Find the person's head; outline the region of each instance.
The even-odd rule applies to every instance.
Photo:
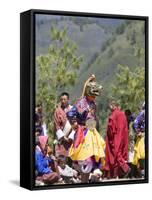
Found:
[[[60,96],[60,99],[61,107],[65,107],[64,108],[68,106],[69,102],[69,94],[67,92],[63,92]]]
[[[128,117],[130,117],[132,113],[131,113],[130,109],[126,109],[125,111],[125,115]]]
[[[36,107],[36,112],[38,113],[42,113],[42,103],[41,102],[37,104]]]
[[[38,126],[35,130],[35,136],[40,136],[41,134],[41,130]]]
[[[109,109],[112,111],[116,109],[117,107],[118,109],[118,102],[117,104],[116,100],[112,99],[111,98],[108,102]]]
[[[144,101],[141,108],[143,110],[145,110],[145,101]]]
[[[43,152],[46,147],[47,149],[48,143],[48,136],[41,136],[37,137],[39,138],[39,147],[41,148],[42,152]]]
[[[58,165],[63,169],[64,169],[66,164],[66,160],[65,156],[61,155],[59,155],[57,161],[58,161]]]
[[[72,122],[71,120],[71,125],[73,129],[77,129],[78,128],[78,124],[77,120],[73,120]]]
[[[133,122],[135,119],[135,114],[133,113],[128,109],[127,110],[126,108],[125,113],[128,123]]]

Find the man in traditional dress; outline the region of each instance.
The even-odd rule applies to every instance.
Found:
[[[115,100],[114,101],[113,99],[109,101],[109,107],[111,111],[108,121],[106,139],[106,145],[105,158],[106,156],[105,163],[105,167],[106,177],[108,178],[127,177],[130,171],[130,169],[127,163],[128,157],[128,126],[126,117],[124,112],[122,112],[118,106],[118,105]]]
[[[67,157],[68,153],[68,151],[67,151],[70,145],[69,140],[70,138],[73,139],[75,131],[74,133],[74,130],[71,134],[71,126],[67,118],[66,113],[70,110],[72,106],[69,103],[69,94],[66,92],[65,92],[60,95],[60,102],[54,113],[54,123],[56,135],[57,141],[57,145],[55,147],[56,155],[63,155]]]

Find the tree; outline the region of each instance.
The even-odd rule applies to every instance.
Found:
[[[82,56],[77,57],[77,47],[75,43],[67,37],[67,30],[65,29],[61,31],[56,29],[53,27],[51,27],[50,32],[51,43],[48,49],[48,53],[44,55],[40,55],[36,57],[37,66],[36,75],[37,73],[36,86],[36,102],[42,102],[43,104],[44,116],[46,122],[49,129],[50,135],[53,133],[53,114],[58,102],[58,97],[60,92],[66,88],[67,86],[71,86],[74,85],[77,77],[77,72],[79,68],[82,61]]]
[[[144,80],[145,74],[144,76],[145,71],[144,67],[139,67],[133,68],[135,69],[131,71],[128,66],[126,66],[118,65],[118,72],[116,75],[116,82],[115,86],[112,87],[112,94],[118,101],[118,102],[123,110],[128,109],[129,109],[133,112],[138,112],[139,105],[144,101],[145,97],[145,78]]]

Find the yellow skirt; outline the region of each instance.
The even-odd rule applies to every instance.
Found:
[[[101,136],[99,134],[96,129],[94,131],[88,130],[86,135],[85,136],[83,143],[80,143],[78,147],[76,148],[73,147],[73,143],[72,146],[70,148],[69,153],[69,157],[73,160],[85,160],[90,157],[92,156],[96,156],[95,157],[96,162],[98,162],[100,158],[104,158],[105,156],[104,150],[105,148],[105,142]]]
[[[135,165],[138,165],[138,161],[141,159],[145,159],[145,150],[144,137],[138,137],[134,147],[134,155],[133,162],[131,162]]]

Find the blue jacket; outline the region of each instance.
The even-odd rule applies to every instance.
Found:
[[[37,150],[35,152],[35,168],[37,171],[39,176],[40,175],[47,174],[52,172],[52,170],[48,167],[49,163],[49,160],[45,157],[43,156],[42,152],[41,152]]]

